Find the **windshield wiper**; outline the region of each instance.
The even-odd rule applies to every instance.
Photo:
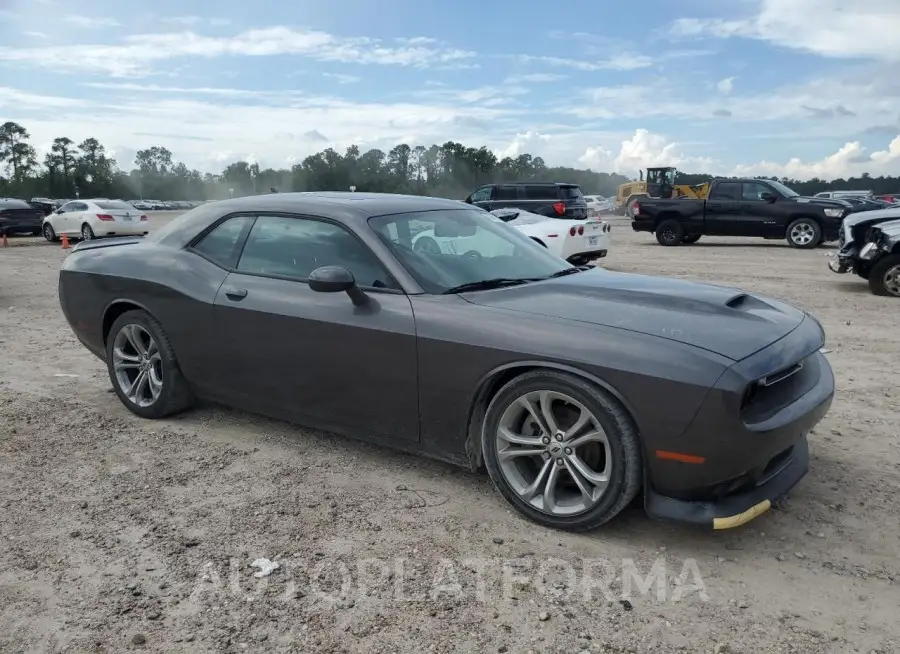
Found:
[[[534,281],[538,281],[540,278],[491,278],[462,284],[448,289],[442,294],[453,294],[471,291],[488,290],[509,286],[519,285]]]
[[[592,268],[589,266],[579,266],[565,269],[555,272],[545,278],[549,279],[561,277],[579,272],[590,270]]]

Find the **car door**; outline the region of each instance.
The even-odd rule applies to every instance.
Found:
[[[376,439],[417,441],[419,437],[416,334],[412,305],[373,252],[344,225],[313,217],[278,215],[259,215],[252,226],[235,269],[227,277],[214,302],[214,322],[220,327],[216,337],[222,353],[218,368],[220,382],[233,395],[278,416],[326,429],[349,430]],[[314,269],[330,264],[349,268],[370,300],[365,306],[357,307],[346,293],[322,293],[311,290],[306,279]]]
[[[704,217],[705,223],[705,232],[709,235],[741,235],[739,225],[741,198],[741,183],[736,181],[719,181],[713,186],[706,204],[706,209]]]
[[[50,222],[56,235],[69,234],[69,218],[74,208],[75,202],[70,202],[62,205],[55,213],[51,214]]]
[[[740,234],[745,236],[766,237],[783,236],[784,230],[779,224],[778,214],[781,213],[775,202],[768,201],[763,198],[764,194],[778,197],[771,187],[761,182],[747,182],[742,182],[741,208],[737,219],[737,228]]]

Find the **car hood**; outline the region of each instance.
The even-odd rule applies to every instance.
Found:
[[[789,198],[789,200],[800,203],[809,204],[825,207],[846,209],[849,208],[849,204],[838,200],[801,196]]]
[[[873,223],[900,219],[900,207],[868,211],[850,215],[843,219],[843,225],[851,228],[864,223]]]
[[[675,279],[613,272],[595,269],[559,278],[489,291],[464,294],[465,299],[476,304],[514,311],[584,322],[646,334],[698,347],[736,361],[746,358],[797,328],[806,316],[803,311],[774,299],[748,294],[735,289]]]
[[[892,239],[900,238],[900,219],[888,222],[884,222],[875,227],[886,237]]]

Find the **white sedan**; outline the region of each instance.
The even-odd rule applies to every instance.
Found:
[[[149,231],[147,215],[139,211],[130,205],[119,200],[95,199],[85,199],[68,202],[44,218],[42,230],[45,238],[50,242],[56,241],[63,235],[72,238],[87,240],[109,236],[146,235]]]
[[[499,209],[489,213],[496,219],[513,227],[574,265],[581,265],[593,260],[606,257],[610,248],[610,225],[603,220],[591,219],[585,221],[552,218],[516,209]],[[440,237],[431,229],[426,229],[416,234],[412,240],[413,250],[425,253],[461,253],[466,249],[474,251],[484,256],[501,256],[513,254],[511,244],[486,234],[476,232],[469,236]]]

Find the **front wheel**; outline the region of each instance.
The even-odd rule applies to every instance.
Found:
[[[870,271],[868,279],[870,289],[874,295],[900,297],[900,254],[895,254],[890,256],[884,257],[873,265]]]
[[[675,246],[681,244],[686,235],[682,226],[677,220],[671,219],[663,221],[657,228],[655,232],[656,238],[659,244],[665,246]]]
[[[812,249],[817,247],[822,240],[822,233],[820,225],[814,220],[810,218],[801,218],[792,222],[787,228],[786,237],[787,242],[793,247],[801,249]]]
[[[179,368],[174,351],[160,323],[146,311],[134,310],[123,313],[112,325],[107,341],[107,358],[108,372],[115,391],[122,403],[131,411],[141,417],[153,419],[165,417],[186,409],[194,402],[190,389]]]
[[[528,519],[548,527],[572,531],[583,531],[597,528],[619,514],[639,492],[642,478],[642,461],[636,428],[629,415],[608,393],[579,377],[554,371],[535,371],[523,374],[505,385],[492,400],[488,408],[482,430],[482,449],[488,474],[497,489],[516,510]]]

